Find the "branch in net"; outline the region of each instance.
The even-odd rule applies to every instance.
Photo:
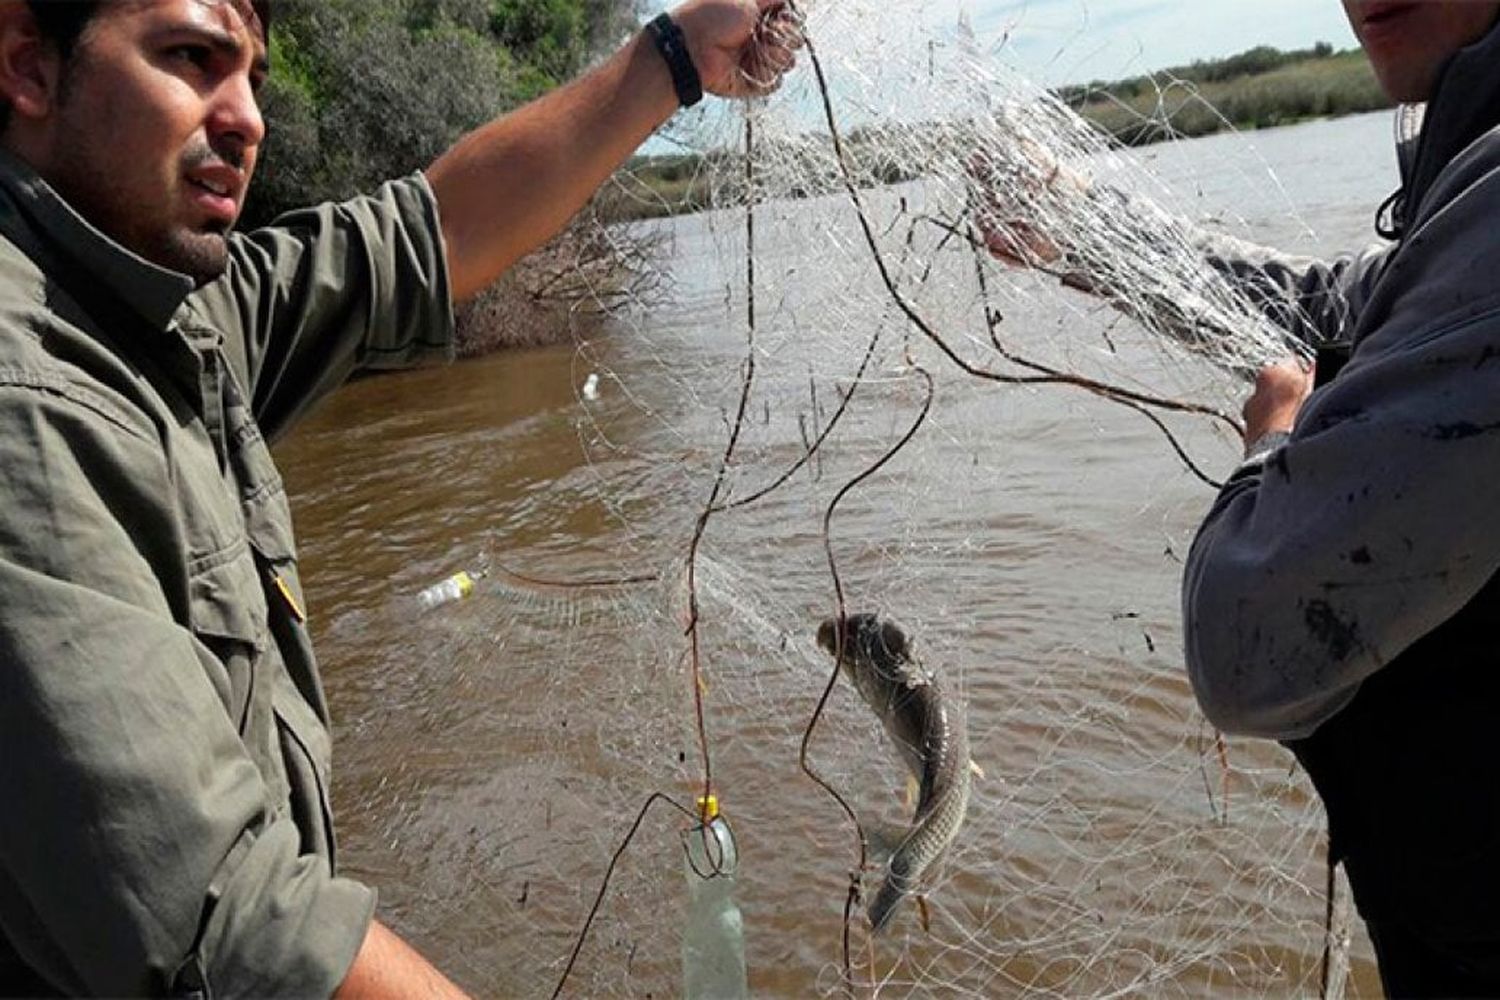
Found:
[[[837,426],[862,382],[882,335],[882,328],[878,326],[868,345],[848,391],[841,393],[840,402],[828,422],[819,432],[801,456],[787,469],[768,484],[745,497],[722,504],[717,510],[724,511],[746,506],[756,502],[785,484],[813,458]]]
[[[687,557],[687,582],[689,602],[689,620],[686,630],[690,643],[691,667],[690,671],[696,724],[703,767],[703,796],[705,803],[712,792],[712,770],[704,704],[704,691],[699,630],[700,612],[697,590],[697,555],[709,520],[718,508],[718,501],[743,428],[754,381],[756,317],[755,313],[754,174],[754,135],[753,118],[747,105],[745,125],[746,155],[745,159],[746,181],[749,194],[746,206],[747,266],[747,343],[741,390],[736,416],[708,498],[695,526]]]
[[[1203,782],[1206,798],[1209,805],[1211,814],[1217,824],[1223,825],[1228,820],[1221,812],[1219,805],[1214,793],[1212,783],[1208,773],[1206,744],[1204,736],[1204,721],[1200,720],[1197,742],[1197,751],[1200,775]],[[1220,737],[1216,730],[1215,735],[1216,740]]]
[[[563,579],[540,578],[516,570],[490,557],[489,562],[503,575],[524,584],[537,587],[559,589],[578,589],[611,588],[658,581],[661,577],[658,573],[640,574],[617,577],[598,577]]]
[[[863,384],[865,375],[881,338],[886,318],[884,313],[867,347],[848,390],[840,394],[840,403],[826,426],[817,432],[813,441],[805,447],[804,454],[788,469],[764,487],[741,499],[724,504],[721,509],[727,510],[749,505],[763,498],[786,483],[811,460],[821,456],[821,448],[840,421],[859,386]],[[914,236],[914,225],[908,228],[905,243],[906,252],[911,252]],[[815,414],[817,409],[816,382],[810,382]],[[925,281],[933,266],[929,260],[919,281]],[[950,237],[946,235],[935,249],[941,251]],[[903,198],[903,214],[905,211],[905,203]]]
[[[1210,417],[1226,424],[1243,438],[1244,428],[1240,421],[1212,407],[1145,394],[1106,383],[1083,379],[1080,386],[1111,401],[1127,405],[1148,406],[1170,411],[1189,413]],[[1073,385],[1078,377],[1024,357],[1007,348],[999,339],[997,315],[986,307],[985,318],[992,347],[1009,363]],[[987,251],[987,243],[971,232],[960,232],[945,221],[923,215],[919,219],[964,239],[976,254],[976,272],[982,295],[987,302],[988,296],[983,266],[978,255]],[[1068,272],[1037,266],[1037,270],[1058,277],[1063,283],[1085,291],[1089,290],[1069,281],[1072,277]],[[1200,478],[1204,478],[1185,456],[1184,461]],[[1173,444],[1181,456],[1182,452],[1173,439]]]
[[[989,295],[979,241],[971,232],[969,242],[975,258],[976,276],[990,341],[997,352],[1008,361],[1021,367],[1047,374],[1058,374],[1052,368],[1022,357],[1003,345],[999,336],[1000,315],[988,307]],[[1192,459],[1166,424],[1147,408],[1130,399],[1112,393],[1104,398],[1135,411],[1146,417],[1160,430],[1183,464],[1193,475],[1215,490],[1222,489],[1222,483],[1209,477]],[[952,236],[954,230],[944,225]],[[1240,432],[1243,438],[1243,428],[1237,428]]]

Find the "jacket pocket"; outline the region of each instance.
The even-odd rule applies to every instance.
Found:
[[[289,798],[293,818],[300,832],[302,853],[325,857],[333,867],[336,852],[331,803],[329,796],[329,770],[331,762],[331,742],[325,726],[295,687],[284,676],[278,677],[273,696],[273,707],[289,788]]]
[[[268,643],[264,600],[254,561],[243,536],[221,550],[191,558],[188,567],[188,627],[201,646],[211,653],[213,662],[204,665],[239,733],[245,733],[255,696],[257,666]]]

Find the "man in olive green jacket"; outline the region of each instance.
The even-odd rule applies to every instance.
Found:
[[[267,70],[265,0],[3,0],[0,12],[0,326],[0,819],[0,994],[458,996],[453,985],[373,918],[374,891],[334,873],[327,708],[308,638],[286,495],[265,442],[357,369],[404,366],[451,356],[452,302],[473,295],[563,225],[614,168],[699,88],[730,97],[770,88],[791,65],[796,33],[766,0],[691,0],[580,80],[466,137],[428,169],[354,201],[294,213],[263,232],[232,234],[265,130],[254,95]]]

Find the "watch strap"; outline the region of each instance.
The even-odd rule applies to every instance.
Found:
[[[689,52],[683,32],[669,14],[664,12],[647,23],[646,30],[669,68],[675,92],[682,107],[690,107],[698,103],[703,97],[701,78]]]

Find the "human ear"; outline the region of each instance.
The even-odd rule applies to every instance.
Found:
[[[9,106],[12,119],[18,117],[37,120],[45,119],[53,109],[60,72],[60,57],[54,45],[42,35],[28,5],[14,0],[0,1],[0,99]]]

